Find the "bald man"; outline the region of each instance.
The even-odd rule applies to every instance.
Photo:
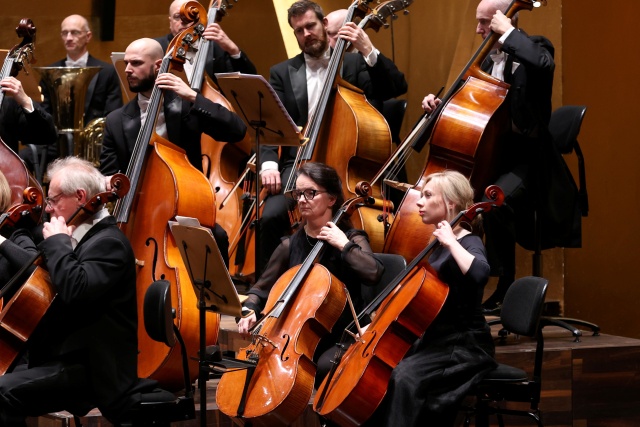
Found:
[[[102,61],[90,55],[87,47],[92,39],[92,33],[88,21],[80,15],[70,15],[62,21],[60,34],[67,53],[66,58],[48,65],[54,67],[87,67],[98,66],[102,68],[90,83],[85,96],[84,119],[84,125],[95,118],[104,117],[110,112],[122,106],[123,102],[120,84],[115,67],[110,63]],[[44,99],[43,106],[50,112],[50,99],[48,89],[41,83]]]
[[[202,170],[201,149],[200,139],[203,132],[218,141],[233,143],[243,140],[247,128],[239,117],[222,106],[209,100],[189,87],[183,80],[171,73],[158,74],[164,53],[163,49],[155,39],[143,38],[132,42],[125,51],[124,61],[126,65],[125,71],[130,91],[138,94],[136,98],[107,116],[103,146],[100,158],[100,169],[103,174],[108,175],[127,170],[140,128],[146,119],[146,109],[155,84],[164,91],[164,101],[156,122],[156,133],[185,150],[190,163],[198,170]],[[214,236],[226,262],[228,258],[228,237],[220,226],[216,225]]]
[[[211,56],[205,60],[205,72],[216,82],[215,73],[236,72],[240,72],[244,74],[257,74],[256,68],[245,53],[229,38],[218,23],[210,23],[204,33],[204,37],[212,42]],[[183,4],[190,0],[174,0],[169,7],[169,34],[154,39],[161,44],[163,51],[166,51],[170,43],[174,37],[188,26],[180,19],[180,10]],[[190,74],[188,62],[184,67],[188,75]]]

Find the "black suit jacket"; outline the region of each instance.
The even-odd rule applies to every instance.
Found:
[[[214,73],[238,72],[245,74],[257,74],[257,69],[245,53],[241,50],[241,57],[236,59],[232,57],[218,45],[215,41],[211,41],[213,49],[211,49],[211,56],[205,60],[205,71],[214,82],[218,82]],[[173,37],[171,33],[161,37],[155,38],[161,45],[165,53]]]
[[[55,143],[57,139],[57,135],[52,116],[39,104],[33,100],[34,111],[28,114],[13,98],[5,96],[0,111],[0,137],[14,152],[18,152],[19,143],[28,144],[46,145]]]
[[[246,132],[246,126],[236,114],[198,94],[194,104],[184,101],[173,92],[167,91],[164,97],[164,112],[168,135],[168,140],[184,149],[192,165],[202,171],[202,164],[200,138],[203,132],[218,141],[237,142],[243,139]],[[108,115],[106,122],[103,146],[100,158],[100,171],[106,175],[111,175],[117,172],[126,172],[141,127],[140,110],[136,98],[124,106]]]
[[[102,68],[90,83],[85,96],[84,119],[84,125],[95,118],[106,117],[107,114],[123,105],[122,93],[119,79],[114,66],[89,55],[87,61],[87,66],[100,66]],[[45,85],[41,83],[41,87],[43,96],[43,106],[47,111],[51,112],[49,89]],[[55,67],[66,67],[66,58],[49,65]]]
[[[82,364],[86,367],[90,382],[94,386],[86,398],[102,409],[107,408],[137,382],[137,361],[138,343],[135,256],[127,238],[119,229],[114,218],[109,215],[91,228],[73,250],[69,236],[62,234],[51,236],[39,244],[57,296],[49,310],[40,322],[29,343],[29,367],[56,360],[64,360]]]
[[[357,53],[345,53],[342,68],[342,78],[362,90],[370,103],[380,111],[382,111],[382,102],[403,94],[407,89],[407,84],[403,73],[398,70],[394,63],[383,55],[379,54],[375,66],[369,67],[362,56]],[[294,122],[300,126],[304,126],[308,119],[308,100],[306,78],[306,67],[303,52],[288,60],[275,65],[270,69],[270,83]],[[282,155],[280,159],[280,169],[292,162],[297,151],[297,147],[282,147]],[[277,147],[267,146],[261,146],[261,163],[268,161],[278,161]]]
[[[525,181],[530,208],[538,207],[542,222],[542,248],[559,247],[581,247],[581,218],[579,210],[578,191],[572,176],[560,152],[549,134],[548,126],[552,108],[551,102],[554,68],[554,47],[548,39],[542,36],[528,36],[523,30],[514,30],[505,40],[501,49],[520,63],[511,78],[508,97],[513,124],[520,130],[522,135],[514,134],[511,142],[508,146],[504,172],[512,171],[526,164],[530,169],[529,175]],[[523,209],[516,216],[516,234],[518,243],[525,248],[531,250],[535,250],[534,223],[534,209]],[[490,71],[492,66],[491,58],[487,58],[483,64],[483,69]]]

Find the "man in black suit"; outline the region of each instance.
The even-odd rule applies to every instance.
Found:
[[[312,1],[304,0],[293,3],[288,12],[288,21],[293,29],[302,52],[298,55],[272,67],[270,71],[270,83],[295,123],[302,127],[306,124],[310,110],[314,107],[322,84],[326,75],[330,52],[326,29],[328,23],[320,6]],[[279,243],[280,239],[290,227],[287,211],[287,203],[282,192],[282,182],[286,183],[292,169],[297,147],[283,147],[278,157],[278,147],[262,146],[260,154],[262,183],[267,189],[270,195],[266,200],[259,226],[259,237],[261,258],[258,272],[260,272]],[[407,89],[406,82],[402,74],[392,62],[370,46],[363,44],[358,32],[354,30],[342,36],[352,43],[360,53],[346,53],[343,61],[342,78],[348,82],[363,90],[369,102],[381,111],[383,101],[403,94]],[[401,82],[398,86],[394,82]]]
[[[245,53],[229,38],[218,23],[209,23],[203,35],[207,39],[212,41],[212,56],[206,59],[205,66],[206,73],[216,82],[215,73],[238,72],[245,74],[257,74],[256,68]],[[161,37],[155,38],[161,45],[165,53],[173,38],[188,26],[190,23],[183,23],[180,16],[180,10],[183,4],[190,0],[174,0],[171,4],[169,10],[169,25],[170,33]],[[185,72],[189,73],[189,63],[185,64]]]
[[[60,34],[67,53],[67,57],[48,65],[52,67],[101,67],[100,71],[92,79],[85,94],[84,116],[83,120],[85,126],[93,119],[105,117],[110,112],[122,106],[123,102],[122,93],[118,76],[114,66],[107,62],[102,61],[89,54],[88,47],[93,35],[88,22],[85,18],[79,15],[70,15],[62,21]],[[49,89],[42,81],[40,85],[43,97],[42,106],[48,112],[53,114],[51,96]],[[55,158],[60,154],[58,144],[52,144],[47,151],[47,157],[49,161]],[[34,160],[31,151],[21,150],[21,155],[31,170]]]
[[[515,27],[516,21],[504,16],[511,0],[481,0],[477,7],[476,16],[478,24],[475,31],[485,39],[492,31],[500,36],[494,48],[481,67],[493,76],[510,84],[508,99],[512,122],[512,132],[502,154],[504,161],[496,183],[505,191],[505,205],[482,216],[486,237],[486,247],[492,275],[499,277],[497,290],[482,304],[488,313],[500,306],[506,291],[515,278],[515,248],[516,242],[528,250],[535,250],[536,243],[534,214],[540,215],[541,223],[541,249],[556,247],[581,247],[581,224],[576,186],[562,157],[549,134],[548,126],[552,108],[551,99],[555,66],[553,45],[547,38],[540,36],[529,36],[523,31]],[[432,94],[423,99],[423,109],[430,111],[440,102]]]
[[[46,206],[52,220],[44,224],[43,233],[44,240],[39,244],[52,285],[57,295],[28,342],[29,364],[19,366],[0,377],[0,426],[25,426],[24,417],[65,410],[82,416],[93,407],[98,407],[103,415],[113,422],[135,401],[130,391],[138,384],[137,369],[137,311],[135,258],[128,240],[116,225],[116,221],[104,208],[75,226],[68,226],[71,215],[98,193],[105,191],[105,178],[87,161],[70,156],[51,163],[47,172],[50,182]],[[26,262],[31,255],[15,244],[12,259]]]
[[[13,77],[6,77],[0,81],[0,88],[4,96],[0,110],[0,137],[14,152],[18,152],[19,143],[43,145],[54,144],[57,138],[57,134],[52,117],[39,103],[35,102],[25,93],[20,80]]]
[[[203,132],[216,140],[234,143],[243,139],[247,128],[239,117],[222,106],[209,100],[189,87],[182,79],[171,73],[156,74],[160,67],[164,53],[159,43],[152,39],[144,38],[132,42],[125,51],[126,72],[130,90],[138,94],[132,101],[107,116],[102,152],[100,158],[100,170],[106,175],[127,171],[128,167],[142,123],[146,120],[146,110],[154,85],[164,90],[164,102],[156,123],[157,134],[184,149],[191,164],[198,170],[202,170],[201,143],[201,136]],[[228,261],[228,238],[225,231],[216,223],[214,235],[224,259]]]

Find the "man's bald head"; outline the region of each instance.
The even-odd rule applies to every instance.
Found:
[[[145,56],[149,58],[153,61],[163,58],[164,54],[162,47],[159,42],[153,39],[149,38],[142,38],[134,41],[130,43],[126,49],[125,54],[131,52],[131,53],[135,52],[141,56]]]
[[[157,73],[161,65],[164,52],[159,42],[153,39],[147,38],[143,38],[134,41],[126,48],[125,52],[124,61],[126,65],[125,71],[130,90],[133,92],[139,92],[148,97],[152,91]]]
[[[190,0],[174,0],[171,4],[169,8],[169,17],[170,31],[173,36],[175,36],[183,30],[188,27],[189,23],[183,23],[180,16],[180,10],[182,6]]]
[[[338,32],[343,25],[345,19],[348,12],[347,9],[340,9],[329,13],[326,16],[327,22],[328,22],[326,30],[327,30],[327,35],[329,39],[329,43],[332,48],[335,47],[337,40],[338,36]]]
[[[71,59],[76,60],[85,54],[88,50],[88,43],[90,42],[92,35],[87,19],[80,15],[75,14],[67,17],[61,22],[61,37],[68,55]]]

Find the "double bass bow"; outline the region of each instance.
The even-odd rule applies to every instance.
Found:
[[[365,422],[380,404],[386,392],[391,373],[417,339],[421,337],[439,313],[448,295],[449,287],[440,281],[428,262],[428,257],[439,242],[434,240],[363,310],[345,331],[345,336],[352,336],[356,341],[350,345],[343,339],[333,360],[334,365],[318,389],[314,399],[313,407],[316,412],[343,427],[356,427]],[[470,222],[478,215],[502,204],[505,195],[498,186],[489,186],[484,194],[492,201],[477,203],[459,213],[450,223],[453,228],[461,219]],[[373,319],[364,332],[359,328],[359,321],[366,318]]]
[[[148,286],[156,280],[168,280],[171,284],[171,295],[176,307],[175,323],[184,339],[187,351],[194,356],[190,361],[193,380],[197,376],[198,364],[195,355],[199,347],[199,312],[196,295],[192,288],[188,272],[169,227],[169,222],[180,216],[196,218],[202,226],[211,227],[215,225],[215,194],[207,178],[190,163],[184,150],[155,133],[156,120],[162,105],[163,91],[155,84],[147,108],[147,119],[140,129],[126,174],[130,178],[132,190],[116,204],[113,214],[120,228],[128,238],[135,254],[137,267],[137,297],[139,302],[143,301]],[[138,361],[138,375],[143,378],[150,377],[159,381],[164,387],[177,390],[184,385],[182,359],[179,349],[170,348],[151,339],[145,331],[143,322],[139,322],[138,329],[139,350]],[[193,51],[193,45],[200,37],[193,26],[184,30],[173,39],[163,59],[158,72],[163,73],[179,68]],[[219,314],[206,312],[207,345],[216,343],[219,327]],[[143,319],[142,304],[138,305],[138,316]]]
[[[329,332],[342,313],[348,297],[345,285],[332,275],[327,268],[316,262],[328,243],[319,240],[301,265],[292,268],[280,277],[270,292],[265,308],[265,316],[251,329],[251,344],[238,352],[238,359],[255,363],[255,368],[224,372],[217,388],[216,401],[220,410],[230,417],[241,418],[254,425],[265,426],[287,426],[301,415],[308,403],[312,393],[316,370],[313,355],[321,336]],[[371,203],[370,188],[363,184],[358,189],[360,196],[348,200],[333,217],[333,222],[338,223],[343,215],[349,215],[362,204]]]
[[[38,252],[0,291],[0,299],[9,292],[14,294],[4,306],[0,312],[0,375],[4,375],[17,359],[34,330],[53,302],[56,296],[56,292],[44,264],[42,254]],[[129,190],[129,180],[124,174],[116,174],[111,177],[111,189],[97,194],[74,212],[68,220],[67,225],[78,225],[92,216],[100,210],[108,203],[122,198]],[[23,279],[28,270],[32,270],[26,280]]]
[[[413,259],[431,236],[433,227],[421,227],[417,213],[416,202],[420,197],[420,189],[424,184],[424,178],[432,173],[446,169],[455,169],[467,177],[475,189],[484,188],[496,178],[499,171],[506,137],[511,130],[511,121],[507,101],[510,85],[494,77],[482,70],[481,65],[499,38],[498,34],[492,32],[481,44],[434,111],[420,119],[397,151],[401,155],[411,148],[419,152],[429,140],[429,153],[424,169],[415,185],[407,191],[395,214],[394,220],[385,239],[384,252],[401,254],[407,259]],[[505,13],[509,19],[521,10],[532,10],[535,2],[531,0],[513,0]],[[482,195],[476,194],[476,200]],[[409,234],[413,239],[406,239]]]

